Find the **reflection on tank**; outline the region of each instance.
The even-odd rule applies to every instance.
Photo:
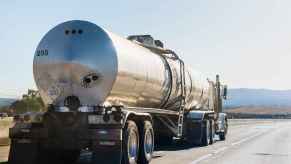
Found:
[[[141,41],[146,46],[156,45],[162,49],[163,43],[147,35],[141,36],[132,36],[127,39],[118,36],[92,23],[84,21],[70,21],[61,24],[49,31],[41,41],[38,46],[35,54],[34,63],[34,75],[36,83],[42,97],[46,104],[53,104],[59,106],[63,106],[67,97],[74,96],[79,98],[81,105],[100,105],[105,104],[131,106],[131,107],[162,108],[177,110],[179,94],[181,95],[181,87],[180,65],[177,60],[165,57],[165,55],[141,45]],[[186,110],[192,108],[199,108],[208,104],[208,81],[198,73],[193,71],[189,68],[185,66],[186,99]],[[38,55],[40,52],[46,52],[46,55]],[[71,32],[75,29],[75,33]]]

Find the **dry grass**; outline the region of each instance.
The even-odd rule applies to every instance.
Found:
[[[0,117],[0,128],[10,126],[12,124],[13,118],[11,117],[6,117],[1,119]]]
[[[13,124],[13,118],[9,117],[5,118],[1,119],[0,117],[0,146],[7,145],[10,143],[9,136],[9,129]]]
[[[265,114],[269,115],[280,114],[291,114],[291,108],[275,107],[237,107],[239,108],[229,109],[224,112],[231,113],[235,113],[252,114]]]

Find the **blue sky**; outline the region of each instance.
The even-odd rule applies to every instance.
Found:
[[[0,75],[0,97],[13,97],[21,95],[29,88],[35,88],[32,71],[33,54],[38,43],[44,34],[54,26],[65,21],[75,19],[82,19],[91,21],[111,31],[123,36],[134,34],[151,34],[156,38],[164,41],[166,47],[173,49],[184,59],[187,64],[212,78],[218,72],[231,88],[257,88],[280,89],[291,89],[291,78],[289,74],[291,66],[291,0],[193,0],[165,1],[149,0],[145,1],[127,0],[86,1],[76,0],[67,1],[63,0],[36,1],[10,0],[2,0],[0,6]]]

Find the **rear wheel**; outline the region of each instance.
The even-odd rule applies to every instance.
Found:
[[[224,128],[224,131],[219,133],[219,139],[221,140],[225,140],[228,129],[228,124],[226,119],[224,122],[224,126],[223,124]]]
[[[128,120],[125,127],[123,135],[123,156],[122,163],[125,164],[137,164],[138,157],[139,151],[139,135],[137,126],[134,121]]]
[[[220,140],[223,140],[221,141],[225,140],[225,133],[223,132],[222,131],[219,135]]]
[[[206,146],[209,145],[210,141],[210,125],[209,120],[205,120],[207,121],[203,122],[204,125],[202,131],[202,137],[201,142],[202,146]]]
[[[214,143],[215,133],[214,120],[210,120],[209,122],[210,124],[210,128],[209,126],[210,130],[209,129],[210,133],[210,135],[209,133],[210,137],[210,142],[208,143],[213,144]]]
[[[140,149],[141,147],[140,155],[140,159],[139,163],[142,164],[149,164],[152,158],[154,149],[154,133],[152,125],[150,121],[145,121],[144,123],[144,127],[140,134],[141,136]]]

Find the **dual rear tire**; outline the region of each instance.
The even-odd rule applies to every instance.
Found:
[[[208,146],[210,143],[210,125],[208,120],[207,120],[203,122],[202,128],[202,132],[201,145],[204,146]]]
[[[219,135],[220,140],[222,140],[222,141],[226,139],[226,135],[228,130],[228,124],[226,119],[224,120],[223,129],[224,127],[223,132],[220,132]]]
[[[214,138],[215,134],[214,121],[212,120],[205,120],[203,123],[202,129],[202,133],[201,144],[203,146],[208,146],[209,144],[213,144],[215,140]]]
[[[154,147],[154,133],[152,125],[150,121],[144,121],[142,127],[139,129],[135,122],[131,120],[128,120],[124,129],[123,138],[123,154],[122,163],[125,164],[148,164],[151,160],[153,155]]]
[[[221,132],[219,135],[220,140],[223,141],[224,141],[226,137],[225,136],[225,132]]]

